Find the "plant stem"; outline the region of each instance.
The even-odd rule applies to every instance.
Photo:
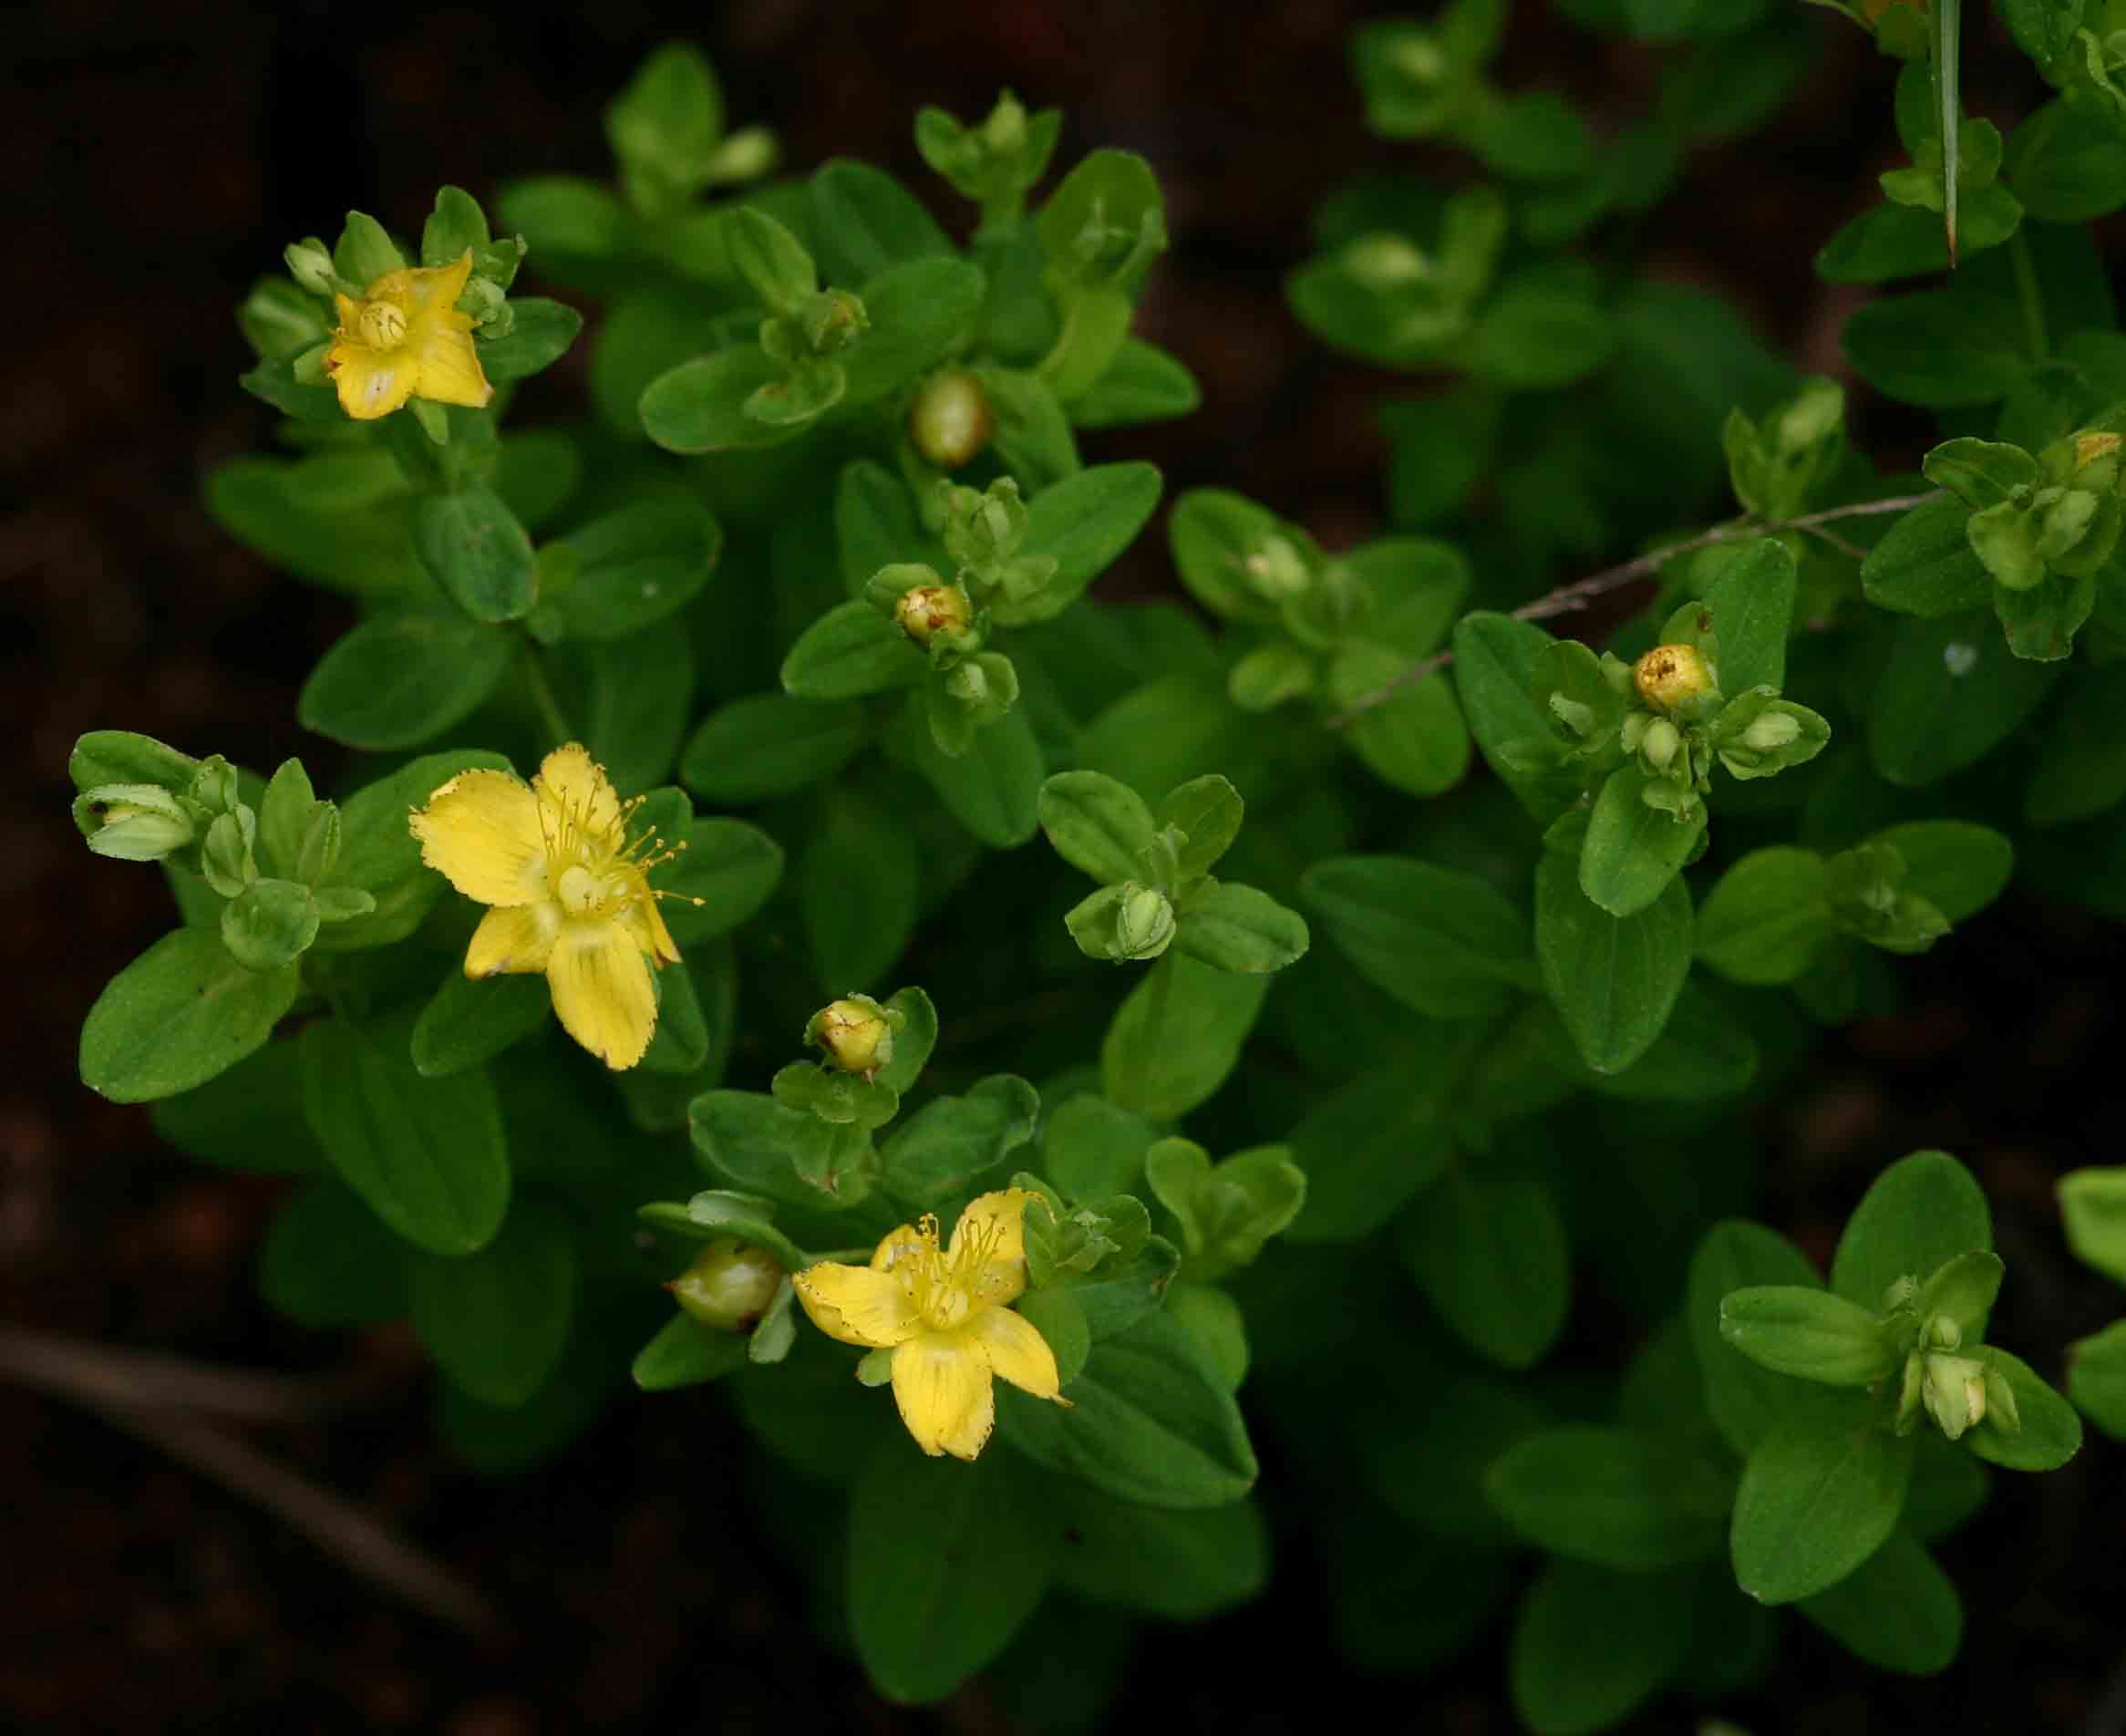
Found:
[[[560,705],[545,669],[536,643],[528,637],[523,642],[523,663],[528,690],[552,747],[558,748],[576,739]]]
[[[1814,532],[1822,525],[1842,519],[1904,512],[1943,497],[1938,490],[1921,494],[1848,504],[1784,521],[1764,522],[1748,516],[1716,527],[1698,535],[1639,556],[1553,591],[1512,612],[1512,618],[1533,621],[1582,609],[1598,596],[1654,574],[1676,557],[1724,542],[1790,531]],[[1452,662],[1452,651],[1445,650],[1415,663],[1325,721],[1327,728],[1345,728],[1360,715],[1388,702],[1394,695]]]
[[[2033,361],[2043,362],[2049,356],[2049,335],[2040,290],[2026,236],[2019,228],[2008,242],[2008,251]]]

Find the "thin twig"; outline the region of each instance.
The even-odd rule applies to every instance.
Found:
[[[39,1391],[72,1400],[276,1515],[353,1570],[428,1614],[481,1640],[493,1640],[502,1633],[501,1617],[480,1593],[418,1549],[379,1518],[203,1420],[201,1411],[244,1421],[287,1421],[348,1402],[350,1385],[212,1368],[170,1356],[122,1349],[10,1327],[0,1330],[0,1375]]]
[[[1599,596],[1653,575],[1671,560],[1714,545],[1751,537],[1799,531],[1824,536],[1856,558],[1863,558],[1863,552],[1817,527],[1842,519],[1906,511],[1942,498],[1940,490],[1921,494],[1845,505],[1784,521],[1764,522],[1748,516],[1622,563],[1550,593],[1512,612],[1512,618],[1530,622],[1581,610]],[[1327,728],[1340,728],[1452,661],[1452,651],[1446,649],[1407,667],[1384,685],[1366,694],[1326,720]]]

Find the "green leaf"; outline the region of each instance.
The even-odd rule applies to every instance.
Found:
[[[1641,798],[1646,790],[1660,781],[1635,764],[1627,764],[1608,775],[1594,803],[1579,858],[1578,884],[1588,899],[1615,918],[1628,918],[1654,905],[1677,881],[1683,865],[1695,852],[1707,823],[1704,803],[1695,803],[1687,820],[1652,806]]]
[[[720,816],[694,819],[684,833],[685,851],[676,861],[655,872],[656,889],[675,894],[659,906],[670,933],[681,947],[698,945],[738,927],[758,911],[779,885],[784,867],[783,852],[766,833],[744,822]]]
[[[1720,1335],[1738,1351],[1775,1372],[1839,1387],[1867,1387],[1887,1375],[1900,1361],[1895,1343],[1876,1313],[1811,1285],[1754,1286],[1735,1290],[1721,1299],[1719,1319]]]
[[[1263,1514],[1252,1499],[1208,1509],[1178,1511],[1119,1501],[1080,1482],[1058,1481],[1049,1491],[1050,1524],[1061,1538],[1056,1559],[1058,1583],[1081,1597],[1170,1620],[1199,1620],[1256,1596],[1268,1583],[1271,1543]]]
[[[865,602],[853,600],[836,606],[806,628],[781,666],[780,680],[788,695],[814,701],[849,699],[913,684],[922,678],[926,666],[921,653],[893,620]]]
[[[1549,1189],[1532,1176],[1509,1170],[1477,1167],[1468,1161],[1455,1164],[1420,1197],[1406,1222],[1399,1245],[1405,1262],[1442,1318],[1472,1349],[1502,1367],[1525,1369],[1542,1359],[1564,1326],[1570,1305],[1570,1256],[1562,1219]]]
[[[895,264],[920,259],[952,255],[952,243],[921,202],[892,175],[862,162],[838,159],[826,163],[810,177],[810,192],[818,218],[821,267],[831,282],[850,284],[864,283]]]
[[[2126,1320],[2121,1320],[2069,1346],[2069,1393],[2074,1403],[2100,1429],[2115,1439],[2126,1439]]]
[[[1732,1220],[1715,1224],[1699,1241],[1689,1269],[1685,1318],[1702,1378],[1708,1410],[1737,1452],[1745,1455],[1815,1394],[1807,1385],[1751,1362],[1728,1342],[1720,1329],[1721,1307],[1726,1296],[1753,1286],[1780,1285],[1821,1287],[1821,1279],[1804,1256],[1783,1237],[1761,1225]]]
[[[410,1051],[415,1070],[425,1077],[439,1077],[480,1065],[542,1028],[547,1023],[552,994],[542,974],[506,975],[482,979],[468,978],[461,970],[453,969],[430,998],[413,1027]]]
[[[1805,974],[1837,925],[1827,899],[1823,859],[1814,852],[1784,845],[1754,851],[1735,863],[1715,885],[1696,915],[1695,942],[1698,957],[1729,980],[1754,986],[1785,985]]]
[[[1891,783],[1908,788],[1928,785],[1977,760],[2011,734],[2038,708],[2061,671],[2057,666],[2017,658],[2003,642],[1990,616],[1965,613],[1938,619],[1901,623],[1893,637],[1890,653],[1869,696],[1867,731],[1870,754],[1878,771]]]
[[[1734,1508],[1730,1547],[1737,1581],[1747,1594],[1768,1605],[1794,1602],[1828,1589],[1861,1566],[1890,1536],[1904,1505],[1912,1466],[1913,1439],[1889,1434],[1858,1401],[1842,1419],[1815,1414],[1781,1423],[1753,1449],[1745,1465]]]
[[[263,1173],[311,1173],[325,1168],[325,1158],[304,1119],[296,1042],[287,1039],[268,1043],[205,1082],[181,1093],[155,1100],[150,1112],[157,1134],[187,1155],[219,1166]]]
[[[1721,551],[1718,572],[1704,593],[1704,601],[1712,615],[1719,646],[1718,672],[1723,690],[1735,695],[1761,685],[1782,688],[1798,582],[1794,556],[1784,544],[1772,538],[1761,538]]]
[[[1151,343],[1133,337],[1125,340],[1107,369],[1067,405],[1070,419],[1078,428],[1098,429],[1134,425],[1192,414],[1202,406],[1201,390],[1192,374],[1179,359]]]
[[[1909,1675],[1931,1675],[1948,1668],[1960,1648],[1964,1627],[1963,1608],[1954,1584],[1921,1543],[1901,1527],[1870,1557],[1837,1585],[1796,1605],[1801,1614],[1834,1638],[1852,1655],[1876,1668]]]
[[[1874,834],[1868,842],[1895,850],[1907,867],[1903,889],[1923,896],[1952,922],[1963,922],[1987,907],[2006,890],[2013,869],[2014,847],[2007,836],[1986,826],[1960,821],[1927,821],[1894,826]]]
[[[2126,135],[2100,116],[2078,111],[2062,99],[2049,102],[2024,119],[2008,139],[2003,171],[2028,215],[2048,223],[2082,223],[2109,214],[2126,202]]]
[[[2082,1443],[2081,1421],[2071,1405],[2018,1357],[1990,1345],[1982,1355],[1989,1367],[2006,1380],[2014,1395],[2019,1426],[2010,1431],[1994,1410],[1964,1437],[1964,1443],[1978,1457],[2007,1469],[2035,1472],[2055,1470],[2075,1456]]]
[[[1020,601],[999,596],[992,610],[999,625],[1022,625],[1051,619],[1075,602],[1136,538],[1157,506],[1163,480],[1156,467],[1140,461],[1091,466],[1045,489],[1029,502],[1020,555],[1052,558],[1058,563],[1054,576],[1040,591]]]
[[[1275,604],[1258,580],[1256,569],[1267,564],[1267,550],[1275,543],[1295,562],[1302,559],[1288,530],[1273,512],[1236,492],[1221,489],[1201,488],[1185,491],[1176,501],[1167,526],[1171,549],[1182,583],[1208,611],[1221,618],[1271,624],[1278,619]]]
[[[1157,820],[1160,828],[1173,827],[1186,835],[1177,855],[1176,871],[1182,883],[1209,871],[1234,842],[1244,817],[1244,804],[1237,790],[1222,775],[1209,773],[1171,789],[1159,806]]]
[[[1994,581],[1972,549],[1965,530],[1971,511],[1963,501],[1952,499],[1930,502],[1904,513],[1869,553],[1862,567],[1863,588],[1869,601],[1892,612],[1927,618],[1961,614],[1989,605]]]
[[[691,714],[695,676],[693,641],[686,636],[655,626],[624,639],[565,642],[551,656],[564,714],[575,722],[580,737],[619,790],[641,790],[666,780]]]
[[[1830,1286],[1839,1296],[1870,1311],[1883,1307],[1885,1292],[1903,1276],[1924,1280],[1959,1254],[1992,1248],[1991,1216],[1983,1193],[1966,1167],[1944,1152],[1919,1152],[1900,1160],[1879,1175],[1847,1222],[1833,1259]],[[1982,1320],[1972,1328],[1976,1338],[1983,1328]]]
[[[635,1357],[630,1371],[638,1390],[652,1392],[673,1390],[718,1379],[748,1365],[748,1336],[738,1332],[720,1332],[707,1327],[684,1312],[676,1313]]]
[[[1177,926],[1172,944],[1176,951],[1226,972],[1265,973],[1285,969],[1305,955],[1310,941],[1305,919],[1253,886],[1206,879],[1191,891],[1177,906]]]
[[[1158,1507],[1189,1509],[1220,1506],[1241,1499],[1253,1485],[1258,1467],[1233,1396],[1182,1325],[1156,1312],[1125,1332],[1100,1340],[1068,1393],[1071,1410],[999,1386],[999,1438],[1048,1469],[1083,1481],[1118,1499]]]
[[[331,882],[370,893],[377,904],[373,914],[322,927],[315,948],[319,952],[350,950],[391,945],[413,933],[448,885],[439,875],[423,865],[420,844],[408,827],[409,811],[427,803],[435,790],[460,771],[475,769],[509,770],[509,761],[499,754],[475,749],[460,749],[422,756],[358,790],[341,806],[342,846]]]
[[[818,1207],[839,1194],[841,1160],[858,1152],[868,1152],[868,1139],[852,1149],[836,1147],[836,1130],[806,1111],[790,1109],[764,1093],[716,1090],[695,1098],[687,1107],[692,1144],[717,1175],[743,1189],[786,1203]]]
[[[1566,258],[1550,260],[1508,277],[1488,299],[1458,359],[1475,377],[1508,390],[1551,390],[1569,385],[1601,368],[1616,346],[1616,330],[1599,301],[1595,273],[1590,262]]]
[[[1001,1074],[980,1080],[964,1096],[936,1098],[898,1126],[880,1151],[879,1173],[882,1184],[899,1199],[914,1205],[934,1206],[969,1189],[973,1183],[1032,1138],[1038,1111],[1038,1096],[1030,1084],[1016,1076]]]
[[[1267,976],[1224,972],[1170,952],[1153,965],[1116,1013],[1102,1041],[1100,1063],[1104,1094],[1118,1105],[1156,1121],[1176,1119],[1212,1096],[1238,1062],[1241,1048],[1253,1026],[1269,986]]]
[[[490,1243],[501,1225],[511,1190],[510,1168],[496,1092],[484,1070],[430,1079],[346,1019],[336,1018],[310,1025],[300,1038],[309,1122],[336,1171],[396,1234],[429,1253],[458,1256],[473,1253]]]
[[[411,1307],[415,1328],[448,1379],[483,1402],[506,1408],[522,1403],[541,1386],[561,1359],[573,1319],[578,1276],[577,1255],[567,1221],[552,1210],[520,1204],[484,1249],[459,1258],[426,1254],[415,1257],[410,1271]]]
[[[1708,1558],[1721,1549],[1732,1491],[1729,1472],[1678,1444],[1629,1429],[1574,1424],[1527,1435],[1493,1462],[1483,1482],[1487,1496],[1526,1541],[1554,1555],[1625,1573],[1648,1572]]]
[[[815,987],[831,995],[856,992],[877,985],[903,952],[916,920],[922,873],[913,839],[883,805],[857,790],[843,789],[826,803],[795,861],[791,880]]]
[[[2024,816],[2032,826],[2052,826],[2100,814],[2126,801],[2126,685],[2103,669],[2085,668],[2069,673],[2061,703],[2050,718],[2026,795]]]
[[[418,499],[414,515],[414,546],[423,565],[449,596],[475,621],[490,624],[516,619],[530,612],[537,594],[537,568],[529,534],[500,496],[485,487],[457,492],[428,494]]]
[[[1846,355],[1860,377],[1894,399],[1928,408],[1945,409],[1987,405],[2003,397],[2018,383],[2030,359],[2024,350],[2024,324],[2013,304],[1975,290],[1961,287],[1922,291],[1875,300],[1855,310],[1847,319],[1842,337]]]
[[[979,365],[973,371],[986,395],[994,426],[991,440],[999,465],[1033,496],[1080,470],[1082,466],[1069,418],[1048,380],[1031,372]]]
[[[683,608],[706,584],[721,552],[721,532],[715,519],[690,500],[645,500],[599,519],[559,542],[573,559],[575,577],[550,600],[571,637],[613,639],[636,633]]]
[[[1054,774],[1040,785],[1037,806],[1038,823],[1062,859],[1104,885],[1151,878],[1147,857],[1155,835],[1152,817],[1143,800],[1127,786],[1099,772],[1080,770]]]
[[[82,1081],[113,1102],[139,1102],[174,1095],[202,1084],[259,1049],[297,997],[298,968],[292,965],[255,973],[236,963],[214,931],[184,928],[163,936],[107,984],[85,1018],[78,1047]]]
[[[909,261],[891,267],[862,285],[862,298],[871,324],[868,333],[838,358],[846,370],[846,403],[852,407],[869,403],[904,385],[932,367],[973,333],[982,307],[986,282],[980,268],[956,257],[934,257]]]
[[[996,722],[979,729],[969,750],[956,758],[944,754],[911,708],[894,739],[901,755],[928,782],[950,813],[975,838],[996,849],[1011,849],[1030,840],[1037,829],[1038,795],[1047,771],[1047,759],[1024,706],[1016,706]]]
[[[716,76],[706,55],[691,43],[674,42],[664,45],[645,57],[627,85],[606,108],[604,118],[605,136],[622,169],[632,200],[654,212],[678,202],[707,181],[714,151],[724,129],[724,104]]]
[[[349,211],[333,253],[335,272],[356,284],[366,287],[380,276],[407,268],[406,259],[382,225],[365,212]]]
[[[1398,1001],[1429,1018],[1483,1020],[1502,1012],[1517,990],[1531,991],[1539,987],[1527,922],[1501,894],[1477,876],[1401,857],[1354,855],[1316,863],[1300,880],[1300,897],[1323,923],[1330,940],[1365,976]]]
[[[1363,1074],[1317,1100],[1289,1136],[1295,1160],[1308,1175],[1307,1203],[1286,1234],[1295,1242],[1349,1241],[1370,1234],[1437,1178],[1451,1154],[1452,1102],[1466,1059],[1465,1049],[1443,1043],[1425,1046],[1413,1059]]]
[[[478,356],[490,381],[505,383],[528,377],[543,371],[569,349],[583,326],[583,315],[565,305],[544,298],[514,296],[508,302],[512,322],[506,336],[478,339]]]
[[[1130,1192],[1140,1186],[1144,1154],[1158,1135],[1150,1123],[1094,1094],[1068,1098],[1050,1111],[1041,1135],[1042,1170],[1069,1201],[1086,1201]]]
[[[1463,617],[1454,629],[1454,682],[1471,734],[1493,771],[1540,822],[1547,824],[1575,799],[1576,778],[1560,781],[1530,772],[1518,765],[1513,749],[1552,739],[1553,718],[1537,692],[1537,666],[1554,641],[1537,625],[1502,615],[1477,611]]]
[[[1689,894],[1680,877],[1672,879],[1652,904],[1627,917],[1616,917],[1593,904],[1582,893],[1573,859],[1550,851],[1537,865],[1534,945],[1545,987],[1586,1064],[1599,1073],[1618,1073],[1645,1054],[1661,1034],[1689,970],[1693,926]]]
[[[318,1328],[352,1326],[400,1318],[408,1310],[408,1272],[412,1256],[351,1190],[333,1177],[324,1177],[308,1184],[277,1212],[259,1251],[258,1281],[262,1297],[276,1310],[303,1325]]]
[[[1453,787],[1466,773],[1471,755],[1471,738],[1450,683],[1436,674],[1400,687],[1387,699],[1355,714],[1345,735],[1366,766],[1385,781],[1406,793],[1424,797],[1438,795]],[[1346,645],[1335,656],[1327,671],[1330,704],[1344,710],[1381,689],[1407,672],[1411,659],[1400,651],[1368,642]]]
[[[440,615],[402,614],[372,617],[339,640],[312,671],[298,698],[297,715],[304,727],[349,746],[383,752],[418,746],[461,722],[494,691],[509,670],[513,648],[510,636],[474,621]]]
[[[770,426],[747,414],[745,407],[758,390],[781,382],[782,371],[757,345],[748,344],[691,359],[657,377],[642,393],[639,408],[643,429],[654,443],[675,453],[696,455],[772,445],[788,437],[787,429]]]
[[[1689,1645],[1695,1582],[1670,1575],[1619,1574],[1570,1561],[1553,1561],[1547,1566],[1522,1601],[1511,1644],[1510,1678],[1513,1706],[1523,1722],[1540,1736],[1591,1736],[1615,1728],[1682,1667]]]
[[[1052,1571],[1055,1544],[1026,1485],[1025,1472],[1006,1454],[991,1450],[968,1466],[945,1458],[925,1458],[903,1440],[893,1437],[874,1451],[850,1495],[846,1591],[850,1627],[862,1666],[880,1692],[898,1702],[924,1702],[941,1699],[998,1655],[1040,1602]]]
[[[689,789],[709,801],[743,805],[794,793],[831,777],[866,746],[872,731],[864,712],[857,704],[809,701],[770,691],[738,699],[711,713],[690,738],[680,758],[679,777]]]
[[[2088,1265],[2126,1284],[2126,1166],[2077,1169],[2060,1179],[2057,1188],[2066,1237],[2075,1256]]]

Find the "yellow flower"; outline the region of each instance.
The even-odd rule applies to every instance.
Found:
[[[940,1250],[936,1218],[926,1214],[916,1225],[901,1225],[881,1242],[868,1267],[820,1262],[794,1276],[797,1297],[819,1329],[845,1343],[891,1351],[891,1380],[900,1413],[918,1446],[933,1456],[947,1452],[971,1462],[987,1441],[995,1422],[993,1376],[1000,1376],[1024,1390],[1063,1404],[1055,1357],[1037,1328],[1007,1306],[1026,1288],[1022,1221],[1027,1192],[1012,1188],[978,1196],[962,1213],[948,1246]]]
[[[473,260],[470,248],[455,264],[445,267],[401,269],[377,278],[359,301],[340,293],[335,296],[340,321],[325,361],[346,415],[356,419],[376,419],[398,409],[412,397],[476,408],[484,407],[493,396],[475,350],[472,317],[455,307],[470,279]]]
[[[464,894],[491,907],[472,937],[463,968],[475,979],[509,972],[544,972],[561,1023],[574,1039],[615,1070],[635,1066],[649,1044],[658,1008],[651,970],[679,958],[647,881],[647,870],[678,852],[650,853],[655,833],[627,842],[625,823],[641,799],[623,804],[604,772],[580,744],[568,744],[549,754],[530,786],[505,771],[473,770],[449,779],[408,821],[425,860]]]

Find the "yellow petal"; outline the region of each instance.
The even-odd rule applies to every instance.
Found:
[[[444,874],[458,890],[482,903],[500,907],[520,906],[548,899],[546,846],[537,801],[531,789],[508,772],[477,769],[455,776],[433,791],[426,806],[410,814],[410,830],[421,842],[423,861]]]
[[[485,377],[470,330],[450,329],[439,324],[435,328],[424,330],[415,349],[417,374],[416,393],[426,399],[481,408],[490,401],[494,390]]]
[[[878,1269],[822,1261],[793,1276],[793,1286],[801,1306],[820,1331],[842,1342],[870,1348],[899,1345],[922,1328],[909,1294],[899,1280]]]
[[[1006,1307],[993,1307],[981,1311],[966,1328],[980,1343],[994,1373],[1032,1395],[1066,1403],[1059,1396],[1059,1373],[1052,1350],[1036,1327],[1022,1316]]]
[[[452,310],[468,284],[474,263],[472,250],[468,247],[456,261],[446,266],[412,270],[390,275],[370,290],[373,297],[387,282],[394,284],[396,293],[406,297],[410,318],[420,318]]]
[[[629,925],[641,949],[661,964],[679,962],[680,955],[660,914],[655,897],[648,889],[646,878],[637,872],[631,876],[635,890],[622,917]]]
[[[1025,1288],[1023,1216],[1027,1191],[1015,1188],[993,1192],[977,1197],[963,1211],[954,1231],[949,1254],[956,1256],[970,1237],[984,1231],[992,1237],[987,1262],[976,1283],[975,1293],[985,1301],[1002,1304],[1016,1298]]]
[[[965,1329],[913,1337],[894,1348],[891,1379],[899,1411],[913,1440],[928,1454],[948,1453],[971,1462],[986,1443],[994,1426],[994,1394],[989,1360]]]
[[[578,831],[602,836],[612,847],[620,844],[622,822],[618,794],[602,769],[581,744],[570,743],[549,752],[533,781],[542,801]]]
[[[656,1019],[655,992],[647,961],[624,925],[612,920],[564,921],[546,968],[557,1016],[571,1037],[614,1070],[634,1067],[647,1049]]]
[[[377,351],[351,339],[335,340],[327,353],[326,367],[333,379],[341,407],[354,419],[376,419],[401,408],[416,390],[417,369],[412,353],[403,346],[387,351]]]
[[[562,922],[561,908],[555,902],[544,901],[532,904],[490,909],[475,931],[463,966],[468,977],[481,978],[501,974],[545,971]]]
[[[872,1269],[882,1272],[889,1270],[903,1258],[925,1247],[925,1238],[914,1225],[903,1224],[893,1231],[879,1243],[871,1262]]]

